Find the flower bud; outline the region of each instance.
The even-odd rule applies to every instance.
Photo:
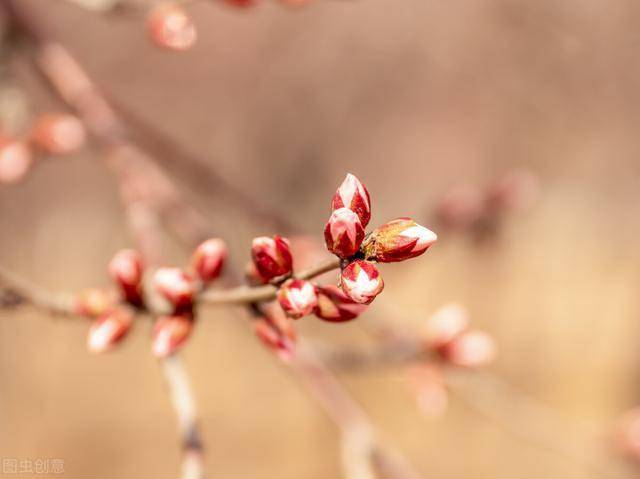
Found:
[[[24,142],[8,138],[0,137],[0,183],[15,183],[21,180],[26,174],[32,165],[33,161],[33,156],[31,150]]]
[[[195,44],[197,36],[196,28],[191,18],[183,8],[176,4],[163,4],[153,9],[150,13],[147,20],[148,33],[152,41],[160,47],[171,50],[182,51],[189,49]]]
[[[444,346],[467,329],[469,322],[468,313],[461,305],[453,303],[443,306],[430,316],[427,320],[421,332],[421,335],[424,341],[429,348],[438,348]]]
[[[128,332],[133,322],[133,314],[129,309],[118,308],[104,314],[94,321],[90,328],[87,340],[87,346],[90,352],[97,353],[101,353],[111,350],[120,341],[121,341]]]
[[[223,265],[228,253],[227,248],[223,240],[215,238],[204,241],[198,246],[194,252],[191,259],[191,267],[202,281],[207,282],[213,281],[220,275]]]
[[[494,183],[489,186],[486,199],[488,207],[494,212],[498,212],[507,210],[514,211],[526,211],[536,200],[539,195],[539,187],[537,178],[534,174],[527,170],[513,170],[498,178]]]
[[[188,314],[164,316],[158,318],[153,327],[152,340],[152,351],[155,356],[162,358],[167,357],[175,353],[186,341],[192,332],[194,324],[194,320],[192,316]]]
[[[345,259],[354,255],[359,249],[364,237],[364,229],[357,214],[348,208],[339,208],[333,212],[325,227],[324,234],[327,247],[328,250],[341,258]]]
[[[259,237],[254,239],[252,245],[252,258],[258,272],[265,282],[274,278],[290,274],[292,270],[292,257],[288,240],[277,235],[271,237]]]
[[[113,292],[105,289],[97,288],[90,288],[77,295],[75,303],[75,312],[80,315],[93,318],[100,316],[111,310],[115,306],[116,302]]]
[[[625,413],[619,421],[616,431],[615,440],[618,450],[628,458],[636,463],[640,463],[640,408],[637,407]]]
[[[117,252],[109,263],[108,270],[109,274],[113,280],[119,286],[126,301],[134,305],[138,305],[142,304],[141,285],[144,267],[143,261],[141,256],[137,251],[129,249],[125,249]]]
[[[272,304],[263,308],[264,316],[254,321],[255,333],[264,345],[276,353],[282,360],[286,360],[290,359],[293,353],[297,336],[291,319],[286,316],[281,308],[277,304]]]
[[[448,361],[454,365],[458,366],[471,368],[484,366],[492,362],[496,355],[496,350],[495,343],[492,337],[486,333],[479,331],[468,331],[462,333],[454,338],[440,350],[441,355]]]
[[[485,213],[485,202],[483,194],[479,188],[466,185],[460,185],[447,192],[439,203],[436,209],[436,215],[438,220],[445,226],[449,228],[463,230],[471,227],[479,222]]]
[[[371,303],[375,298],[384,288],[384,283],[376,266],[371,262],[360,260],[356,260],[347,265],[342,271],[341,276],[341,286],[344,293],[356,303],[367,304]]]
[[[437,238],[436,234],[412,220],[408,218],[400,218],[389,222],[373,231],[363,246],[363,250],[366,258],[370,259],[374,259],[379,262],[397,262],[416,257],[424,253],[430,246],[436,242]]]
[[[367,305],[362,304],[355,302],[346,295],[339,287],[333,285],[317,286],[316,291],[318,299],[314,313],[321,319],[331,322],[342,322],[354,319],[364,312],[367,308]]]
[[[369,223],[371,215],[370,197],[366,188],[357,177],[349,173],[334,195],[332,201],[332,210],[336,210],[345,207],[355,212],[358,216],[361,222],[363,229]]]
[[[83,123],[76,117],[70,114],[54,113],[41,114],[36,122],[31,134],[33,143],[41,150],[48,154],[55,155],[60,155],[69,154],[79,149],[85,144],[86,138],[86,132]]]
[[[295,279],[285,282],[279,289],[277,295],[278,302],[287,315],[292,318],[297,319],[310,314],[317,304],[317,297],[315,287],[311,282],[305,280]]]
[[[153,276],[153,282],[155,289],[171,303],[177,310],[186,309],[190,309],[193,303],[193,299],[196,292],[196,284],[192,276],[179,268],[173,267],[164,267],[158,269]]]

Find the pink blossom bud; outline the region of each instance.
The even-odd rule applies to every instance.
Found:
[[[189,49],[195,44],[197,36],[196,28],[191,18],[183,8],[176,4],[163,4],[153,9],[150,13],[147,20],[148,33],[152,41],[160,47],[171,50],[182,51]]]
[[[41,150],[48,154],[57,155],[69,154],[79,149],[85,144],[86,138],[86,132],[83,123],[75,116],[69,114],[55,113],[49,113],[40,115],[36,122],[31,134],[33,143]]]
[[[479,188],[466,185],[462,185],[452,189],[444,195],[436,209],[436,215],[439,221],[446,227],[456,229],[465,229],[471,227],[479,221],[485,213],[485,204],[483,195]]]
[[[259,237],[254,239],[252,245],[252,258],[258,272],[264,281],[268,281],[274,278],[290,274],[292,270],[292,257],[288,240],[277,235],[271,237]]]
[[[277,354],[282,360],[286,360],[290,359],[293,353],[297,336],[291,319],[287,317],[279,306],[280,305],[272,304],[263,308],[264,316],[256,320],[254,324],[256,334],[263,344]]]
[[[31,150],[24,142],[7,138],[0,137],[0,183],[15,183],[22,180],[32,165],[33,161],[33,156]]]
[[[192,316],[187,313],[182,315],[163,316],[158,318],[153,327],[152,351],[155,356],[163,358],[174,354],[186,341],[193,330],[194,320]]]
[[[535,202],[539,194],[538,178],[528,170],[515,170],[507,173],[496,180],[489,188],[487,194],[487,201],[488,207],[495,211],[509,210],[514,211],[525,211]]]
[[[315,287],[311,282],[305,280],[295,279],[285,282],[279,289],[277,295],[278,302],[287,315],[292,318],[297,319],[310,314],[317,304],[317,297]]]
[[[191,267],[202,281],[207,282],[213,281],[219,276],[228,253],[226,245],[222,239],[213,238],[205,241],[198,246],[191,257]]]
[[[177,309],[188,309],[192,306],[197,287],[193,277],[181,269],[174,267],[162,267],[156,271],[153,278],[153,282],[155,289],[171,303]]]
[[[90,352],[97,353],[101,353],[111,350],[120,341],[121,341],[128,332],[133,322],[133,314],[129,309],[118,308],[103,315],[94,321],[90,328],[87,340],[87,346]]]
[[[100,316],[113,309],[117,300],[113,292],[105,289],[97,288],[90,288],[77,295],[75,305],[75,312],[80,315],[92,318]]]
[[[496,350],[495,343],[492,337],[486,333],[479,331],[466,331],[455,337],[440,350],[441,355],[448,361],[454,365],[458,366],[471,368],[484,366],[492,362],[496,355]]]
[[[370,197],[366,188],[357,177],[349,173],[334,195],[332,201],[332,210],[336,210],[344,207],[356,212],[364,229],[370,221],[371,213]]]
[[[341,208],[334,211],[326,224],[324,232],[326,244],[328,250],[341,258],[345,259],[354,255],[358,250],[364,238],[364,229],[358,217],[354,212],[347,208]]]
[[[318,300],[314,313],[320,318],[326,321],[333,322],[342,322],[354,319],[364,312],[367,308],[367,305],[355,302],[346,295],[338,286],[331,285],[321,286],[316,288]]]
[[[468,313],[460,304],[450,304],[442,307],[429,317],[422,330],[422,336],[426,344],[430,348],[440,348],[448,343],[467,329],[469,322]]]
[[[341,286],[344,293],[355,302],[363,304],[370,304],[375,298],[384,289],[384,283],[376,266],[371,262],[360,260],[356,260],[347,265],[342,271],[341,276]]]
[[[126,249],[117,252],[109,263],[108,270],[111,277],[120,288],[125,299],[132,304],[140,305],[142,300],[141,291],[141,284],[144,267],[143,261],[141,256],[136,250]]]
[[[403,261],[421,255],[432,245],[436,242],[437,238],[436,234],[412,220],[408,218],[400,218],[387,223],[373,231],[365,243],[362,248],[366,258],[386,263]]]
[[[617,427],[615,438],[616,445],[620,452],[637,463],[640,463],[640,408],[636,407],[628,412],[621,418]]]
[[[448,406],[449,396],[441,369],[430,364],[422,364],[409,369],[409,384],[412,391],[415,396],[418,407],[421,413],[432,418],[440,417],[445,413]]]

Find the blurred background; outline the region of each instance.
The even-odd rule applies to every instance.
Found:
[[[423,258],[383,269],[387,289],[379,301],[402,312],[407,327],[418,327],[439,305],[456,300],[470,309],[473,325],[494,334],[500,354],[490,373],[510,384],[506,391],[489,382],[473,381],[471,394],[453,395],[447,414],[436,419],[422,417],[407,386],[404,367],[339,375],[379,427],[430,478],[571,478],[634,477],[632,472],[614,475],[614,465],[598,471],[586,464],[596,450],[609,452],[611,430],[620,414],[640,402],[638,357],[640,257],[637,246],[640,169],[637,124],[640,119],[639,2],[629,0],[458,1],[314,0],[306,8],[288,9],[272,2],[242,11],[204,0],[190,6],[200,35],[196,47],[180,55],[157,50],[147,39],[142,16],[97,15],[61,0],[24,0],[81,61],[107,94],[130,114],[154,126],[198,156],[204,165],[287,216],[302,232],[321,238],[331,196],[347,171],[363,179],[373,198],[373,226],[398,216],[413,216],[430,228],[435,204],[456,184],[483,185],[513,168],[530,170],[539,180],[540,198],[526,214],[510,216],[493,240],[480,243],[463,234],[446,234]],[[175,478],[180,463],[175,420],[160,372],[149,350],[150,324],[141,322],[118,350],[106,356],[91,356],[84,347],[88,325],[78,320],[54,319],[28,308],[0,313],[0,457],[63,458],[67,477]],[[210,307],[202,312],[196,332],[183,353],[199,406],[209,477],[304,479],[340,477],[337,429],[255,338],[242,312]],[[114,183],[94,147],[78,154],[41,163],[23,183],[0,188],[0,262],[53,291],[70,291],[108,283],[106,264],[117,249],[132,246]],[[230,245],[234,265],[246,263],[251,237],[272,233],[217,190],[194,178],[182,162],[168,158],[164,166]],[[311,319],[297,323],[301,334],[346,346],[364,341],[367,316],[340,326]],[[31,112],[61,108],[26,61],[15,58],[4,65],[27,95]],[[527,438],[530,425],[576,452],[570,458]],[[164,246],[174,265],[183,265],[189,254],[168,236]],[[523,396],[545,405],[544,424],[523,405]],[[487,393],[495,414],[480,411],[469,400]]]

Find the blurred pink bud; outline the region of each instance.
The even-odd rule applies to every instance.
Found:
[[[278,302],[286,314],[290,317],[297,319],[312,313],[317,303],[317,297],[314,285],[309,281],[297,279],[286,281],[279,289],[277,295]]]
[[[113,309],[117,301],[117,299],[112,291],[100,288],[90,288],[83,291],[76,296],[75,305],[75,312],[80,315],[92,318],[94,318],[102,315]]]
[[[163,296],[177,309],[188,309],[192,306],[197,287],[193,277],[181,269],[174,267],[161,267],[155,273],[153,279],[154,288]]]
[[[227,247],[223,240],[214,238],[205,241],[198,246],[191,257],[191,266],[197,275],[202,281],[207,282],[213,281],[219,276],[228,253]]]
[[[445,413],[448,406],[448,399],[449,395],[443,377],[442,372],[439,368],[429,364],[421,364],[408,370],[409,378],[409,385],[416,399],[417,405],[421,413],[432,418],[440,417]]]
[[[197,38],[197,34],[195,26],[191,18],[185,10],[180,6],[176,4],[164,4],[153,8],[148,17],[147,22],[148,32],[151,39],[157,46],[170,50],[183,51],[192,47],[195,43]]]
[[[536,200],[539,194],[539,187],[537,177],[527,170],[514,170],[502,176],[489,187],[487,195],[487,205],[494,210],[526,211]]]
[[[357,260],[350,263],[342,270],[341,277],[341,286],[344,293],[356,303],[367,304],[371,303],[375,298],[384,288],[384,283],[376,266],[370,262],[361,260]]]
[[[63,155],[72,153],[82,148],[86,141],[86,132],[83,123],[76,117],[70,114],[58,113],[47,113],[39,116],[34,125],[31,136],[32,140],[36,147],[48,154],[55,155]]]
[[[480,220],[485,211],[485,206],[482,192],[477,188],[466,185],[462,185],[455,188],[446,193],[440,202],[436,210],[436,214],[439,221],[449,228],[460,229],[465,229],[470,227]]]
[[[637,407],[625,413],[620,420],[616,430],[615,441],[618,448],[621,452],[633,461],[640,463],[640,408]]]
[[[245,8],[255,6],[258,2],[258,0],[225,0],[227,4],[237,7]]]
[[[293,353],[297,337],[293,324],[291,319],[286,316],[281,308],[277,305],[272,304],[263,308],[264,317],[255,320],[254,326],[256,334],[263,344],[276,353],[282,360],[286,360],[290,359]]]
[[[125,299],[132,304],[140,305],[142,300],[141,293],[141,284],[144,267],[143,261],[141,256],[137,251],[129,249],[125,249],[117,252],[109,263],[108,270],[109,274],[113,280],[120,288]]]
[[[152,351],[155,356],[163,358],[174,354],[186,341],[192,332],[194,324],[194,320],[192,316],[187,314],[181,315],[163,316],[158,318],[153,327]]]
[[[7,138],[0,137],[0,183],[14,183],[20,181],[26,174],[32,165],[33,161],[33,156],[31,151],[28,146],[24,142]]]
[[[336,210],[344,207],[349,209],[356,213],[364,229],[370,221],[371,211],[370,196],[364,184],[355,176],[349,173],[334,195],[332,201],[332,210]]]
[[[421,332],[426,345],[431,348],[438,348],[447,344],[457,336],[467,329],[469,323],[468,312],[460,304],[450,304],[442,307],[428,318]]]
[[[132,312],[126,309],[118,308],[103,315],[94,321],[90,328],[87,340],[87,346],[90,352],[97,353],[101,353],[111,350],[117,343],[121,341],[128,332],[133,322],[133,316]]]
[[[252,258],[258,272],[263,279],[267,281],[277,277],[290,274],[292,270],[292,257],[288,240],[277,235],[271,237],[259,237],[254,239],[252,245]]]
[[[314,312],[318,317],[326,321],[333,322],[342,322],[354,319],[364,312],[367,308],[367,305],[354,302],[338,287],[331,284],[326,286],[320,286],[316,288],[317,296],[317,305]]]
[[[366,258],[374,259],[379,262],[397,262],[416,257],[422,254],[432,245],[437,241],[437,235],[428,229],[418,224],[410,218],[400,218],[389,222],[373,231],[362,248]]]
[[[484,366],[492,362],[496,355],[496,348],[495,343],[492,337],[486,333],[479,331],[465,331],[454,338],[440,350],[443,357],[452,364],[458,366],[471,368]]]
[[[358,251],[363,240],[365,231],[357,214],[347,208],[339,208],[333,212],[325,227],[324,232],[325,239],[328,250],[341,258],[345,259],[351,257]]]

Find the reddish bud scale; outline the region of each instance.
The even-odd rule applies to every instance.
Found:
[[[172,355],[182,347],[189,337],[193,329],[194,323],[193,315],[188,314],[175,315],[159,317],[154,325],[152,336],[152,351],[155,356],[163,358]]]
[[[400,218],[389,222],[373,231],[362,248],[366,258],[386,263],[402,261],[416,257],[422,254],[432,245],[436,242],[437,238],[436,234],[424,227],[409,218]]]
[[[141,285],[144,268],[143,260],[141,256],[136,250],[125,249],[116,253],[110,262],[108,268],[109,274],[113,280],[119,287],[125,300],[131,304],[139,307],[142,303]]]
[[[292,356],[297,336],[291,319],[287,317],[279,306],[273,304],[263,308],[264,316],[255,320],[254,325],[256,335],[263,343],[268,348],[277,354],[283,360],[288,360]]]
[[[15,183],[23,179],[33,164],[33,156],[31,150],[24,142],[17,140],[0,136],[0,183]]]
[[[78,150],[85,144],[86,138],[86,132],[83,123],[76,117],[72,115],[60,113],[48,113],[40,115],[35,124],[32,130],[31,138],[36,147],[48,154],[55,155],[63,155],[72,153]]]
[[[331,285],[321,286],[316,288],[317,294],[317,305],[314,310],[315,315],[321,319],[331,322],[345,322],[356,318],[367,309],[367,305],[356,303],[345,294],[338,286]]]
[[[295,279],[285,282],[279,289],[277,295],[278,302],[286,314],[290,317],[297,319],[312,313],[317,303],[317,297],[315,288],[311,282],[305,280]]]
[[[384,283],[376,266],[370,262],[361,260],[357,260],[350,263],[342,270],[341,277],[341,286],[344,293],[356,303],[365,304],[371,303],[375,298],[384,288]]]
[[[116,299],[111,291],[98,288],[90,288],[77,295],[75,305],[75,312],[80,315],[92,318],[100,316],[113,309],[116,303]]]
[[[150,13],[147,20],[148,33],[153,42],[159,47],[176,51],[183,51],[189,49],[195,44],[197,37],[196,29],[191,18],[183,8],[175,4],[165,4],[154,8]]]
[[[218,278],[221,272],[228,253],[225,243],[221,239],[213,238],[205,241],[198,246],[194,252],[191,259],[191,267],[197,276],[204,282],[210,282]]]
[[[159,269],[154,273],[153,282],[155,289],[171,303],[175,307],[174,312],[190,312],[192,308],[194,296],[197,290],[197,285],[192,276],[179,268],[171,267],[164,267]]]
[[[358,251],[363,240],[365,231],[357,214],[347,208],[339,208],[333,212],[325,227],[324,233],[327,249],[339,257],[345,259],[353,256]]]
[[[369,193],[364,185],[357,177],[349,173],[334,195],[331,204],[332,210],[336,210],[344,207],[349,209],[356,213],[359,218],[363,228],[369,223],[371,215],[371,206]]]
[[[101,353],[111,350],[123,339],[130,329],[133,322],[133,315],[131,311],[122,308],[118,308],[104,314],[94,321],[90,328],[87,340],[87,346],[90,352],[97,353]]]
[[[292,257],[288,240],[277,235],[270,237],[259,237],[254,239],[252,245],[252,258],[257,271],[265,282],[274,278],[290,274],[292,271]]]

